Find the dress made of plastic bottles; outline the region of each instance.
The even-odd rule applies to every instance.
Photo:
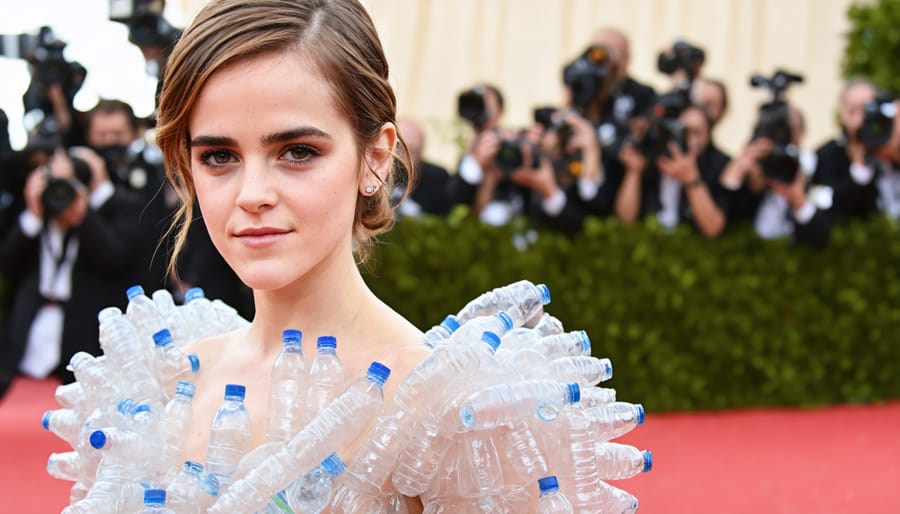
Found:
[[[152,293],[151,297],[165,323],[165,325],[171,332],[176,345],[180,348],[183,347],[194,340],[194,336],[191,332],[189,322],[185,318],[181,309],[177,306],[171,293],[165,289],[158,289]]]
[[[331,453],[321,464],[292,483],[283,492],[288,505],[296,512],[300,512],[304,514],[319,514],[331,501],[334,480],[344,472],[346,467],[344,462],[337,453]]]
[[[271,497],[284,488],[294,480],[320,463],[334,450],[345,447],[359,436],[377,415],[383,402],[383,385],[390,374],[390,369],[379,362],[372,362],[365,376],[354,381],[349,387],[314,418],[278,452],[264,460],[243,478],[233,483],[208,511],[208,514],[242,512],[252,512],[264,507]]]
[[[537,514],[573,514],[573,506],[565,495],[560,492],[557,477],[554,475],[549,475],[538,480],[540,494],[538,503]]]
[[[543,314],[543,306],[549,304],[551,300],[549,288],[543,284],[536,285],[525,279],[517,282],[486,292],[471,301],[458,312],[456,316],[462,325],[476,317],[503,311],[510,315],[516,327],[523,326],[526,322]]]
[[[217,410],[211,422],[210,435],[205,467],[206,474],[215,479],[212,483],[219,488],[215,491],[208,481],[207,484],[208,492],[215,496],[226,490],[231,480],[231,476],[241,458],[250,448],[252,434],[251,419],[244,403],[246,390],[243,385],[235,384],[227,384],[225,388],[224,401]]]
[[[306,418],[306,404],[304,395],[308,384],[308,368],[302,349],[302,331],[287,328],[282,334],[282,349],[274,361],[271,373],[266,434],[266,442],[286,441],[299,431]]]
[[[68,363],[78,382],[57,388],[56,397],[61,408],[46,414],[41,424],[73,445],[73,451],[52,454],[46,463],[49,475],[73,481],[67,514],[142,512],[144,488],[167,488],[168,508],[177,514],[317,512],[322,508],[334,513],[405,514],[405,501],[389,486],[408,483],[430,514],[475,512],[528,513],[547,501],[539,496],[539,479],[553,474],[576,512],[635,512],[636,497],[604,481],[621,480],[652,469],[652,453],[611,441],[643,423],[643,406],[616,400],[616,390],[594,386],[612,376],[610,360],[591,356],[589,339],[583,331],[565,332],[561,322],[543,310],[550,296],[546,286],[520,281],[484,294],[428,331],[422,343],[432,350],[403,381],[382,415],[384,370],[370,369],[369,377],[356,381],[315,416],[287,429],[291,406],[279,406],[275,363],[271,380],[266,442],[252,450],[234,452],[230,484],[198,463],[181,463],[182,420],[192,418],[186,385],[162,385],[163,354],[150,338],[116,307],[105,308],[98,316],[103,357],[79,353]],[[167,292],[154,292],[156,315],[170,332],[172,348],[183,346],[177,328],[180,317],[190,338],[222,333],[247,324],[232,308],[195,290],[180,307]],[[329,455],[345,448],[372,426],[342,475],[324,468]],[[131,317],[147,306],[143,292],[132,291]],[[291,389],[305,411],[309,386]],[[310,503],[289,500],[300,489]],[[282,373],[296,383],[297,372]],[[211,447],[216,438],[211,425]]]
[[[176,514],[200,514],[201,510],[200,501],[201,490],[200,483],[204,470],[202,464],[194,461],[185,461],[181,472],[176,475],[169,483],[166,489],[167,505]]]
[[[125,314],[128,320],[134,327],[140,336],[146,339],[166,327],[164,319],[157,306],[150,297],[146,296],[143,288],[139,284],[128,288],[126,292],[127,300],[128,301]]]
[[[141,514],[175,514],[173,510],[166,507],[166,489],[151,489],[153,488],[144,490],[144,508]]]
[[[306,410],[309,418],[313,417],[339,394],[344,387],[345,379],[343,367],[336,353],[336,339],[331,336],[320,336],[317,340],[317,352],[309,371],[309,385]]]
[[[157,363],[155,376],[166,394],[166,398],[171,398],[177,382],[187,380],[199,371],[200,363],[197,355],[193,353],[186,355],[175,345],[171,332],[164,328],[152,335],[158,357],[153,361]]]

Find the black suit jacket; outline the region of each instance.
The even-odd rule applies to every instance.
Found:
[[[875,178],[869,184],[861,185],[854,181],[849,171],[851,165],[843,140],[833,139],[825,144],[816,151],[817,161],[813,183],[829,186],[833,191],[833,206],[831,210],[836,221],[849,218],[858,218],[867,216],[877,211],[878,191]]]
[[[81,226],[74,230],[78,238],[78,253],[73,267],[71,297],[63,304],[64,318],[60,362],[53,374],[68,383],[75,378],[65,368],[74,353],[85,351],[95,355],[100,355],[97,313],[107,306],[116,306],[124,310],[126,303],[125,291],[134,279],[133,262],[135,258],[136,238],[135,226],[139,213],[139,204],[134,197],[117,190],[97,211],[89,210]],[[40,260],[40,235],[32,238],[22,232],[20,225],[16,222],[3,241],[0,252],[4,274],[17,278],[9,324],[0,344],[0,384],[4,391],[9,382],[18,372],[18,365],[23,356],[31,323],[44,301],[39,290]]]

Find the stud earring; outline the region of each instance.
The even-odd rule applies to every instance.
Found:
[[[365,188],[365,193],[368,194],[372,194],[375,192],[376,188],[377,187],[371,184],[367,184]]]

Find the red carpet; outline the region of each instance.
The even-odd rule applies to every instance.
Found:
[[[653,451],[655,468],[646,474],[614,484],[638,496],[641,514],[678,513],[772,514],[776,513],[879,514],[900,513],[900,401],[883,405],[834,407],[810,410],[796,409],[769,409],[687,414],[648,414],[646,423],[618,441]],[[47,458],[52,451],[67,451],[67,445],[39,426],[43,411],[57,407],[53,398],[55,383],[22,379],[16,382],[0,405],[0,474],[0,495],[4,500],[3,512],[19,514],[42,514],[60,511],[67,502],[70,483],[50,478],[45,471]]]

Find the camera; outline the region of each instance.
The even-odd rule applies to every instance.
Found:
[[[764,176],[773,180],[785,183],[791,183],[796,176],[799,166],[799,150],[793,142],[793,131],[790,121],[790,107],[784,99],[785,92],[792,83],[802,83],[804,77],[778,69],[770,78],[758,74],[751,76],[751,86],[769,90],[769,101],[760,106],[759,111],[758,121],[753,130],[752,140],[766,138],[772,141],[772,149],[769,155],[760,161]]]
[[[64,56],[64,50],[67,44],[56,37],[51,28],[43,25],[36,34],[0,35],[0,55],[28,61],[34,68],[33,75],[40,84],[66,84],[79,73],[84,74],[84,69],[80,64],[68,62]]]
[[[573,106],[583,112],[602,93],[608,93],[613,79],[615,75],[609,53],[605,47],[598,45],[592,45],[584,51],[582,55],[564,67],[563,72],[563,82],[571,92]]]
[[[525,155],[521,148],[524,146],[530,150],[531,158],[531,169],[539,169],[541,154],[539,148],[525,138],[523,134],[515,138],[504,138],[500,140],[499,147],[495,159],[495,163],[504,176],[508,176],[513,170],[523,167],[526,162]]]
[[[533,116],[535,122],[543,127],[546,132],[555,132],[557,139],[555,155],[560,159],[556,164],[561,164],[562,169],[572,176],[577,176],[581,175],[582,159],[581,151],[568,152],[568,146],[573,133],[571,126],[566,121],[571,112],[547,106],[534,109]]]
[[[671,49],[661,52],[658,57],[657,67],[660,72],[670,76],[679,70],[681,70],[687,73],[689,81],[693,81],[696,77],[705,60],[705,52],[700,48],[691,44],[686,41],[680,39],[675,41]]]
[[[897,115],[897,108],[893,97],[885,93],[879,93],[874,100],[865,104],[862,124],[857,134],[858,138],[869,152],[888,142],[892,134],[894,126],[894,119]]]
[[[687,151],[686,132],[684,127],[679,118],[681,114],[689,104],[688,93],[686,89],[679,89],[665,94],[659,95],[656,99],[648,117],[649,125],[645,134],[638,144],[637,148],[649,161],[653,161],[662,156],[670,156],[669,149],[669,144],[674,142],[683,152]]]
[[[164,0],[109,0],[109,20],[127,25],[129,32],[129,41],[137,46],[148,47],[156,47],[166,49],[172,47],[180,35],[181,31],[175,28],[164,19],[163,14],[165,4]]]
[[[484,124],[489,118],[484,98],[487,91],[487,86],[477,86],[461,93],[458,97],[458,112],[459,116],[476,126]]]
[[[47,178],[47,183],[40,196],[45,218],[51,218],[57,216],[66,209],[74,202],[77,195],[77,188],[83,186],[89,186],[92,178],[90,169],[86,162],[78,158],[70,156],[74,169],[74,177],[70,179],[55,177],[51,175],[49,166],[44,167]]]

